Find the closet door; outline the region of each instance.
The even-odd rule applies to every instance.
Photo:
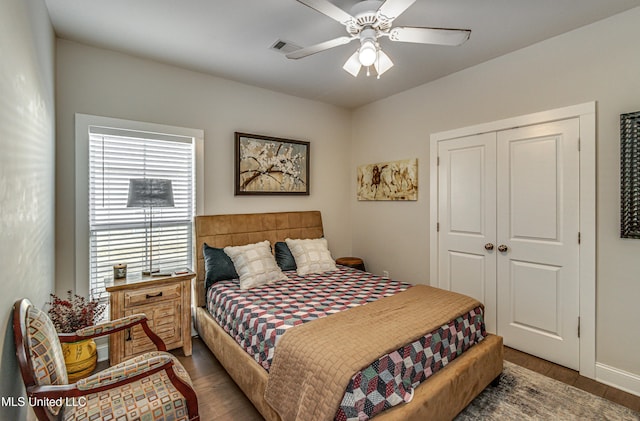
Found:
[[[487,331],[496,333],[496,261],[495,257],[496,219],[496,133],[490,133],[444,141],[438,145],[438,219],[439,223],[438,260],[438,287],[458,292],[474,297],[485,305],[485,319]]]
[[[579,369],[578,315],[579,311],[579,120],[573,119],[497,132],[497,250],[498,334],[504,337],[504,344],[574,369]]]

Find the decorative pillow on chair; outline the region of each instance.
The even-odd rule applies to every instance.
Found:
[[[239,276],[240,282],[240,289],[244,290],[282,280],[288,279],[277,265],[271,250],[269,241],[263,241],[263,242],[241,246],[225,247],[224,251],[231,259]]]
[[[235,269],[233,262],[223,249],[212,247],[205,243],[203,246],[203,251],[205,266],[205,291],[213,284],[219,281],[233,279],[237,279],[238,275]]]
[[[285,241],[295,260],[298,275],[303,275],[311,273],[321,273],[336,270],[337,268],[333,259],[328,249],[328,244],[325,238],[307,239],[298,240],[286,239]]]
[[[275,258],[278,265],[283,271],[288,270],[295,270],[297,269],[295,260],[289,248],[285,242],[276,242],[274,246]]]

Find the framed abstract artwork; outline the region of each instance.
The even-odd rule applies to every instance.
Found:
[[[357,198],[361,201],[368,201],[372,200],[379,201],[413,201],[417,200],[418,185],[418,178],[417,159],[408,159],[389,162],[384,162],[359,166],[357,169]]]
[[[235,132],[235,195],[309,195],[309,176],[310,146],[309,142],[244,133]]]
[[[621,148],[620,152],[621,190],[621,238],[631,238],[640,239],[640,112],[635,112],[620,115],[620,138]]]

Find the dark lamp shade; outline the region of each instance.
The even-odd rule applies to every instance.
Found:
[[[174,207],[174,202],[172,184],[171,180],[163,179],[129,179],[129,188],[127,206],[136,208],[143,207]]]

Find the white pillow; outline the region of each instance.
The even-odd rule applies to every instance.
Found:
[[[263,242],[241,246],[230,246],[224,248],[224,252],[230,257],[233,262],[240,281],[240,289],[245,290],[274,282],[280,280],[286,280],[288,279],[277,265],[274,256],[272,255],[269,241],[263,241]]]
[[[328,244],[326,238],[312,239],[302,239],[294,240],[287,238],[285,241],[291,252],[295,260],[298,274],[303,275],[311,273],[319,273],[337,270],[335,263],[328,249]]]

